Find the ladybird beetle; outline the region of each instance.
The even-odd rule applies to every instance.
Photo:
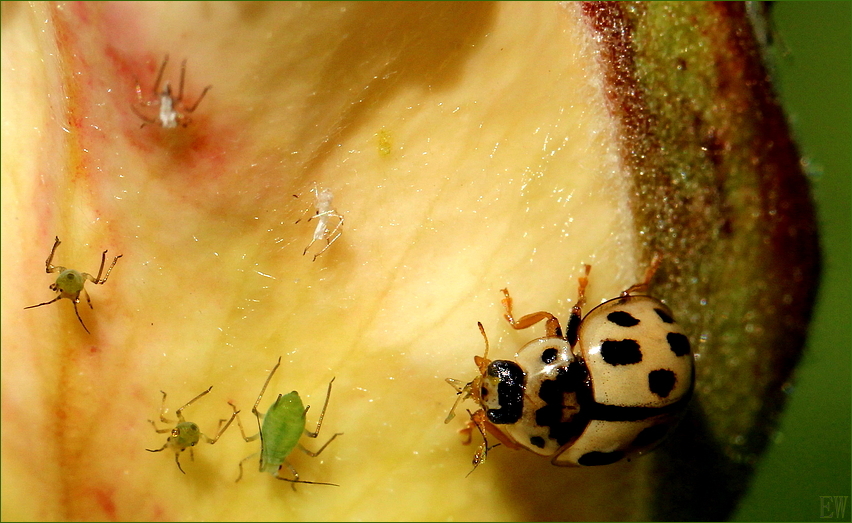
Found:
[[[546,336],[532,341],[523,346],[514,360],[488,360],[488,341],[481,323],[479,327],[486,343],[485,354],[473,357],[480,373],[474,380],[462,386],[458,380],[447,379],[459,395],[445,422],[450,421],[459,402],[472,396],[481,408],[471,415],[465,431],[469,438],[475,426],[485,439],[474,459],[474,468],[483,461],[491,447],[485,438],[486,432],[494,436],[504,445],[513,449],[524,448],[540,455],[551,457],[556,466],[588,466],[609,464],[653,450],[675,427],[692,394],[694,379],[694,359],[689,341],[665,304],[646,294],[649,283],[661,260],[656,255],[642,283],[635,284],[616,297],[602,303],[583,316],[582,311],[590,266],[585,266],[585,276],[579,278],[578,302],[572,309],[564,336],[557,317],[543,310],[514,320],[511,298],[507,289],[503,289],[506,319],[514,329],[524,329],[545,320]]]

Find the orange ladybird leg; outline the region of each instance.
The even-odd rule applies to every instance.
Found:
[[[558,320],[552,313],[541,311],[523,316],[519,320],[515,320],[512,313],[512,300],[507,288],[501,289],[505,297],[501,302],[506,310],[505,318],[515,330],[520,330],[530,327],[543,320],[546,320],[546,337],[561,337],[561,328]]]

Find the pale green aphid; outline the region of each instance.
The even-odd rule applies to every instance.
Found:
[[[181,411],[211,391],[211,386],[178,409],[175,413],[178,418],[177,422],[165,418],[166,406],[165,408],[166,393],[162,391],[162,403],[160,413],[160,421],[164,423],[178,423],[173,429],[158,429],[154,420],[148,420],[152,425],[157,433],[171,433],[163,447],[156,449],[145,449],[150,452],[159,452],[169,448],[175,452],[175,461],[180,471],[185,474],[179,462],[179,456],[184,450],[189,449],[191,460],[195,460],[191,449],[202,439],[209,444],[214,444],[231,424],[238,413],[236,410],[228,420],[221,419],[219,423],[220,428],[216,436],[212,439],[201,432],[197,424],[185,420]],[[223,428],[222,424],[227,421]]]
[[[329,384],[325,403],[314,432],[306,430],[306,414],[309,408],[304,406],[298,392],[293,391],[285,395],[279,395],[275,402],[264,415],[258,412],[257,408],[269,383],[280,364],[280,358],[270,373],[251,412],[256,416],[259,432],[251,437],[246,436],[239,417],[237,417],[237,422],[243,437],[247,442],[254,441],[259,437],[261,441],[259,468],[260,472],[269,472],[276,478],[287,482],[339,486],[335,484],[300,480],[299,474],[286,458],[296,446],[311,457],[317,457],[340,433],[336,433],[316,452],[309,451],[298,442],[302,434],[312,438],[318,437],[329,400],[333,379]],[[259,453],[254,453],[239,462],[240,473],[237,482],[242,478],[244,462],[254,457]],[[290,471],[295,479],[286,478],[279,475],[280,471],[285,465]],[[236,414],[236,406],[230,402]]]
[[[97,277],[60,266],[55,266],[51,264],[57,246],[61,243],[58,237],[55,237],[55,242],[46,261],[46,273],[60,272],[55,282],[49,288],[60,293],[53,300],[24,308],[28,309],[50,304],[64,298],[70,299],[74,305],[74,309],[79,321],[88,334],[89,332],[78,312],[77,306],[81,292],[85,292],[86,298],[90,308],[93,308],[90,297],[84,288],[85,281],[89,280],[95,284],[105,284],[118,259],[124,255],[116,256],[103,279],[101,279],[105,262],[107,250],[103,251],[101,264]]]

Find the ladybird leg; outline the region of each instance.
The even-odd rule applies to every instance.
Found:
[[[512,313],[512,300],[507,288],[501,289],[505,297],[501,301],[506,311],[505,318],[515,330],[519,330],[527,328],[543,320],[546,320],[546,337],[562,337],[561,328],[558,320],[553,314],[543,311],[529,314],[522,317],[518,320],[515,320]]]
[[[651,280],[662,262],[662,255],[656,251],[648,268],[647,268],[642,282],[633,285],[623,292],[622,291],[622,296],[627,296],[639,293],[639,294],[646,293],[649,287]]]
[[[472,420],[468,420],[468,421],[462,429],[459,429],[458,433],[466,437],[462,442],[463,445],[469,445],[472,441],[472,431],[476,424]]]
[[[486,431],[493,436],[502,444],[511,449],[516,450],[524,448],[518,444],[500,431],[496,426],[484,418],[482,424]],[[490,448],[497,446],[493,445]],[[484,410],[483,415],[484,417]]]

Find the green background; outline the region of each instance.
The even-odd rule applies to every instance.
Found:
[[[831,505],[821,515],[820,496],[850,496],[850,362],[852,350],[852,310],[851,222],[852,208],[850,147],[852,143],[852,93],[849,88],[852,74],[852,2],[775,2],[772,7],[770,31],[773,38],[771,56],[775,86],[782,100],[811,180],[817,207],[823,253],[822,281],[808,346],[798,369],[794,387],[775,440],[759,463],[750,491],[743,500],[734,519],[739,521],[850,521],[852,509],[847,505],[843,517],[823,518],[830,513]]]

